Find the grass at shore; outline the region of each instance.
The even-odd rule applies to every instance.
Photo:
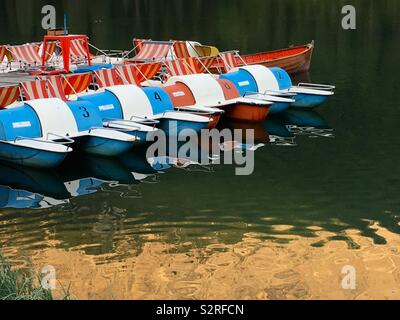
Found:
[[[51,290],[43,289],[40,285],[40,277],[32,272],[27,272],[19,270],[13,270],[10,264],[0,253],[0,300],[53,300]]]

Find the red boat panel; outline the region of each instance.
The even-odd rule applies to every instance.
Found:
[[[242,121],[255,122],[259,122],[264,121],[268,114],[269,110],[269,106],[263,106],[247,104],[237,103],[238,104],[229,105],[223,108],[225,111],[225,116],[228,118],[234,119]],[[225,96],[225,99],[228,100],[234,99],[240,97],[239,92],[235,86],[231,81],[222,79],[217,79],[222,88]]]
[[[251,122],[261,122],[265,120],[269,112],[269,107],[265,106],[252,105],[246,104],[239,104],[241,103],[226,107],[225,109],[226,113],[226,117],[237,120]]]
[[[179,82],[173,85],[164,87],[162,88],[167,92],[169,96],[172,101],[174,107],[192,106],[196,104],[195,98],[194,97],[191,91],[185,84]]]
[[[234,99],[240,97],[240,94],[236,87],[231,81],[223,79],[217,79],[217,80],[221,87],[224,93],[225,99],[228,100]]]

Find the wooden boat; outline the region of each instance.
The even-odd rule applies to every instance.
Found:
[[[280,67],[290,74],[294,74],[308,71],[310,67],[314,45],[314,40],[310,43],[305,45],[297,46],[279,50],[259,53],[241,55],[241,57],[236,57],[236,63],[238,66],[259,64],[269,67]],[[221,59],[217,59],[210,71],[218,74],[222,67]]]

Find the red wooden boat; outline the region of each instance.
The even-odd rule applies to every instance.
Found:
[[[236,64],[240,66],[245,64],[249,65],[256,64],[260,64],[269,67],[279,67],[285,70],[290,74],[294,74],[308,71],[310,67],[312,55],[314,48],[314,40],[310,43],[305,45],[291,47],[284,49],[266,52],[251,54],[241,55],[241,57],[236,57]],[[218,73],[218,70],[221,70],[222,64],[218,58],[212,68],[212,72]]]

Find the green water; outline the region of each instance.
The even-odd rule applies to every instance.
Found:
[[[46,172],[1,166],[1,205],[9,205],[12,190],[20,190],[20,199],[27,199],[25,206],[32,202],[37,206],[48,204],[49,208],[27,209],[4,208],[0,210],[0,247],[11,252],[16,259],[28,256],[32,250],[47,249],[49,239],[56,240],[58,248],[69,249],[78,248],[91,255],[108,254],[108,259],[122,259],[124,255],[139,253],[152,234],[182,251],[189,250],[184,244],[189,241],[199,249],[211,243],[235,243],[241,241],[244,234],[253,233],[263,239],[275,239],[275,235],[290,234],[313,237],[314,233],[306,227],[318,226],[335,234],[331,239],[346,241],[350,247],[357,248],[358,244],[343,234],[347,229],[355,229],[378,245],[385,243],[385,239],[377,235],[371,225],[375,222],[395,233],[400,233],[400,166],[400,152],[398,146],[399,98],[400,1],[311,1],[307,0],[281,1],[96,1],[64,1],[57,4],[59,23],[64,11],[68,13],[71,32],[87,33],[92,43],[101,48],[130,49],[132,36],[157,39],[191,39],[217,46],[221,49],[239,49],[243,54],[306,43],[314,39],[316,47],[309,76],[312,81],[336,85],[336,95],[314,114],[327,130],[301,131],[285,143],[269,143],[255,152],[255,172],[249,176],[235,176],[233,165],[191,166],[185,169],[171,168],[162,173],[155,172],[147,163],[141,152],[135,150],[120,160],[100,160],[86,157],[55,172]],[[42,32],[40,28],[41,8],[47,1],[1,1],[0,6],[0,43],[17,43],[41,39]],[[277,129],[297,124],[287,114],[272,118],[256,129],[262,135],[270,134],[274,142]],[[357,31],[344,31],[341,27],[341,6],[349,3],[355,5],[357,12]],[[65,183],[91,177],[94,185],[83,196],[71,197]],[[121,242],[129,242],[129,253],[113,252]],[[145,180],[135,181],[131,171],[148,175]],[[289,225],[294,227],[287,231],[277,231],[274,225]]]

